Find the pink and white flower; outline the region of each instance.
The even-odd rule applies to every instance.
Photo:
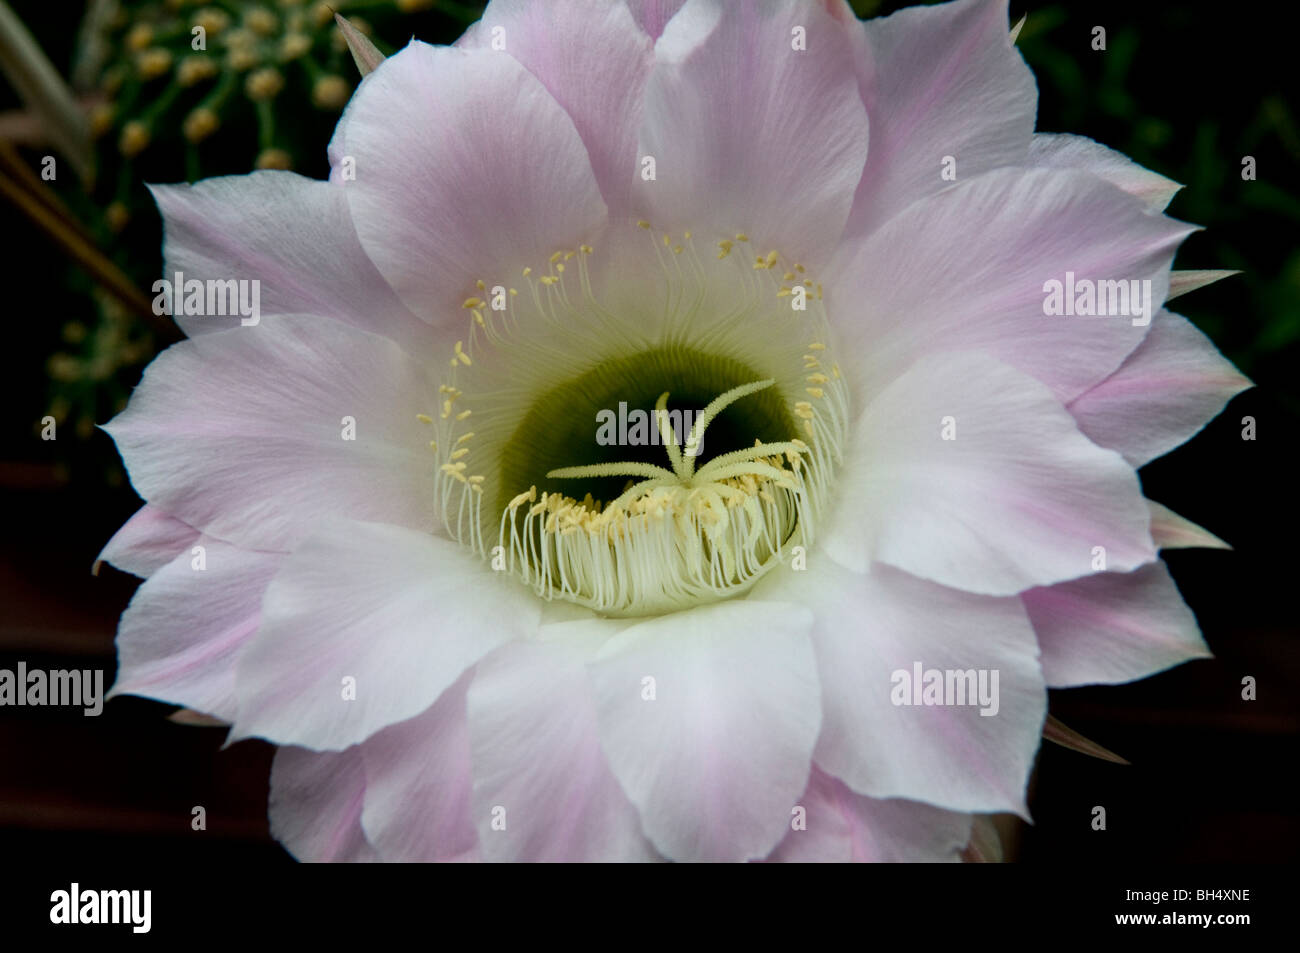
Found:
[[[1068,272],[1085,281],[1150,281],[1156,306],[1198,277],[1170,277],[1173,254],[1192,228],[1162,214],[1177,185],[1084,138],[1034,133],[1035,82],[1011,42],[1005,3],[964,0],[860,24],[842,2],[496,0],[454,48],[412,43],[365,78],[331,141],[329,182],[276,171],[154,189],[166,226],[166,273],[260,281],[262,319],[181,316],[187,338],[154,361],[125,411],[108,425],[146,506],[108,543],[103,558],[146,579],[120,622],[118,693],[140,694],[198,710],[278,745],[269,797],[273,833],[301,860],[955,860],[971,838],[972,814],[1027,811],[1024,791],[1046,716],[1046,688],[1137,679],[1208,651],[1157,550],[1218,541],[1143,496],[1134,469],[1190,438],[1247,383],[1188,321],[1161,308],[1152,321],[1044,315],[1044,283]],[[701,411],[692,436],[713,452],[694,457],[667,425],[652,455],[596,445],[594,415],[617,404]],[[890,674],[914,668],[998,672],[998,707],[897,704]]]

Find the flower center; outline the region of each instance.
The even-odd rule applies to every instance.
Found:
[[[601,242],[611,247],[603,267],[591,268],[592,247],[556,252],[543,276],[524,270],[528,293],[482,282],[464,305],[472,316],[468,346],[457,341],[443,386],[441,415],[420,417],[436,428],[437,488],[445,530],[501,571],[510,572],[546,599],[560,598],[612,615],[648,615],[740,595],[797,547],[808,545],[834,481],[847,419],[847,391],[835,365],[824,365],[827,331],[819,290],[799,266],[781,269],[776,251],[745,264],[730,252],[745,236],[718,241],[719,254],[705,265],[687,232],[682,241],[644,244],[646,222],[637,229],[615,230]]]

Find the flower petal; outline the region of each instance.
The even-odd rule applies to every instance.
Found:
[[[471,777],[469,737],[466,719],[466,691],[474,675],[472,669],[464,673],[427,711],[379,731],[359,746],[365,766],[366,786],[362,823],[368,840],[387,862],[432,862],[478,859],[478,841],[470,811]]]
[[[857,422],[839,479],[845,490],[822,543],[828,555],[850,569],[864,573],[873,559],[945,585],[991,595],[1005,595],[1094,572],[1095,547],[1104,547],[1108,569],[1130,569],[1154,559],[1156,552],[1148,531],[1149,517],[1134,471],[1116,453],[1098,447],[1082,435],[1070,415],[1042,384],[984,355],[947,353],[924,359],[878,394]]]
[[[1048,384],[1061,400],[1069,401],[1113,372],[1141,341],[1148,327],[1135,315],[1090,316],[1049,313],[1049,282],[1058,282],[1073,306],[1084,281],[1146,281],[1152,315],[1166,296],[1169,269],[1176,247],[1193,227],[1148,212],[1140,201],[1087,173],[1074,170],[1012,168],[990,172],[912,205],[856,247],[846,269],[828,282],[826,293],[838,330],[850,352],[858,355],[852,376],[864,393],[886,382],[918,357],[937,350],[982,349]]]
[[[1162,310],[1154,318],[1146,338],[1118,370],[1070,403],[1069,408],[1083,432],[1099,444],[1119,451],[1134,467],[1140,467],[1187,441],[1223,410],[1231,398],[1252,385],[1191,322],[1178,315]]]
[[[337,514],[416,527],[433,527],[436,518],[428,430],[416,418],[417,412],[431,409],[438,396],[433,380],[392,341],[325,319],[287,315],[272,323],[204,335],[169,347],[147,369],[126,410],[105,426],[116,442],[137,492],[152,504],[208,534],[254,549],[287,550],[323,519]]]
[[[586,148],[592,168],[607,206],[614,214],[631,215],[629,196],[637,175],[637,131],[641,115],[641,96],[653,62],[653,40],[640,28],[625,5],[604,0],[568,0],[562,3],[542,5],[528,0],[492,0],[473,32],[456,45],[461,48],[490,50],[494,41],[527,68],[569,114]]]
[[[173,283],[177,271],[186,279],[259,281],[259,308],[262,315],[317,314],[393,339],[415,355],[433,348],[437,338],[428,325],[404,306],[363,251],[350,218],[346,191],[334,184],[312,180],[290,172],[266,170],[245,175],[210,178],[194,184],[150,187],[164,220],[164,279]],[[241,315],[209,312],[205,295],[202,314],[175,317],[188,336],[241,327]]]
[[[365,780],[360,753],[354,749],[336,753],[317,753],[294,747],[280,747],[272,763],[269,811],[271,834],[302,862],[373,862],[380,858],[367,842],[360,822]]]
[[[197,537],[198,546],[185,549],[149,577],[135,593],[120,622],[117,637],[118,675],[109,697],[125,694],[149,697],[184,706],[232,722],[237,711],[236,672],[237,657],[259,628],[263,593],[285,558],[283,554],[246,551],[207,537]]]
[[[97,557],[92,571],[97,573],[100,563],[107,561],[119,569],[142,578],[147,578],[172,560],[181,552],[190,548],[200,537],[200,532],[182,521],[170,516],[157,507],[145,504],[112,537]]]
[[[668,22],[684,4],[686,0],[627,0],[627,5],[637,23],[652,40],[657,40],[662,34]]]
[[[1035,629],[1042,652],[1042,668],[1049,687],[1060,688],[1091,684],[1112,684],[1136,680],[1194,658],[1211,657],[1192,614],[1162,562],[1156,562],[1129,573],[1103,573],[1024,593],[1022,598]]]
[[[810,782],[798,806],[803,808],[806,827],[792,829],[767,859],[774,862],[906,862],[957,862],[970,837],[971,816],[901,799],[875,799],[856,794],[843,783],[814,765]]]
[[[762,255],[774,247],[792,261],[825,262],[847,217],[867,151],[867,117],[858,91],[851,46],[839,21],[815,4],[728,4],[715,0],[690,0],[666,25],[655,47],[656,66],[647,86],[639,153],[656,159],[656,179],[636,181],[642,209],[657,230],[716,229],[716,239],[747,232]],[[795,49],[797,27],[803,30],[807,49]]]
[[[805,608],[745,599],[668,615],[631,625],[604,645],[590,666],[602,747],[615,776],[639,812],[645,833],[663,855],[678,861],[739,861],[766,856],[789,828],[790,810],[805,787],[820,720],[820,703],[815,663],[807,632],[813,617]]]
[[[621,862],[655,860],[658,856],[642,833],[638,814],[609,769],[596,732],[596,710],[584,662],[608,637],[591,622],[568,623],[566,629],[585,628],[583,636],[545,643],[512,643],[480,662],[469,695],[469,725],[473,753],[475,817],[485,858],[490,860],[544,862]]]
[[[843,237],[857,240],[873,232],[909,204],[951,185],[943,176],[946,156],[955,160],[957,181],[965,181],[996,167],[1022,163],[1029,147],[1038,101],[1034,79],[1010,40],[1006,1],[963,0],[956,3],[913,7],[865,23],[869,60],[858,68],[863,75],[863,96],[871,125],[871,145]]]
[[[1029,150],[1029,164],[1055,168],[1067,168],[1080,169],[1100,177],[1143,200],[1150,211],[1162,212],[1183,185],[1145,168],[1120,153],[1083,136],[1064,134],[1037,133],[1032,137]]]
[[[881,565],[864,574],[851,572],[823,558],[801,573],[782,566],[755,587],[753,598],[798,601],[816,613],[813,638],[822,688],[823,723],[815,754],[817,764],[858,793],[878,798],[902,797],[960,811],[1014,811],[1026,816],[1025,789],[1046,714],[1046,691],[1037,661],[1038,647],[1023,606],[1014,598],[989,598],[946,588]],[[952,698],[943,695],[924,704],[920,694],[930,671],[972,673],[975,683],[954,677]],[[909,694],[902,695],[901,676],[908,678]]]
[[[532,635],[540,615],[538,601],[526,588],[486,567],[453,542],[399,527],[339,520],[325,524],[293,553],[265,595],[262,629],[240,658],[238,685],[240,707],[231,740],[252,736],[319,749],[338,749],[363,740],[385,726],[411,718],[428,708],[479,658],[507,640]]]
[[[355,94],[330,146],[335,177],[346,191],[361,245],[410,308],[438,324],[460,323],[465,314],[458,307],[480,278],[492,286],[518,275],[524,265],[541,265],[556,248],[576,247],[599,227],[606,213],[585,148],[572,120],[539,81],[512,57],[493,50],[465,50],[413,42],[371,73]],[[354,179],[337,174],[349,157],[354,162]]]

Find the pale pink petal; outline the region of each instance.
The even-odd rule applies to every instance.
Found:
[[[426,712],[383,729],[360,745],[366,772],[365,804],[361,819],[368,839],[386,861],[409,862],[459,861],[478,858],[478,844],[470,809],[472,775],[466,713],[466,691],[474,674],[472,669],[465,672]]]
[[[1022,597],[1041,645],[1043,673],[1050,687],[1121,683],[1145,677],[1188,660],[1211,657],[1191,610],[1187,607],[1163,562],[1156,562],[1129,573],[1103,573],[1024,593]]]
[[[657,855],[642,833],[638,814],[609,769],[597,735],[595,705],[584,662],[605,640],[607,632],[596,629],[595,620],[567,625],[567,629],[589,627],[583,636],[545,643],[514,643],[503,647],[479,663],[469,694],[469,718],[474,770],[474,814],[484,857],[489,860],[548,862],[618,862],[656,860]]]
[[[417,412],[434,411],[438,391],[429,374],[391,341],[326,319],[289,315],[261,325],[205,335],[171,346],[148,367],[126,410],[105,426],[116,442],[136,490],[145,500],[208,534],[254,549],[286,550],[324,518],[339,515],[431,529],[437,519],[428,428],[416,419]]]
[[[669,22],[655,47],[656,67],[646,87],[640,154],[656,159],[656,177],[651,182],[637,178],[637,195],[645,216],[656,229],[676,233],[691,229],[710,242],[746,232],[762,255],[775,248],[788,260],[818,263],[826,261],[846,219],[867,152],[867,119],[855,79],[852,49],[841,23],[816,4],[729,4],[714,0],[690,0]],[[806,49],[794,49],[796,27],[805,30]]]
[[[494,41],[529,70],[571,117],[587,151],[593,171],[606,204],[614,214],[630,215],[629,196],[639,171],[637,163],[637,131],[641,116],[641,97],[653,60],[653,43],[622,3],[605,0],[567,0],[563,3],[541,4],[528,0],[492,0],[472,34],[457,44],[461,48],[491,49]]]
[[[1183,548],[1201,548],[1232,549],[1230,545],[1196,524],[1158,503],[1148,500],[1147,504],[1151,514],[1151,531],[1153,540],[1160,549]]]
[[[360,821],[365,784],[361,755],[354,749],[336,753],[318,753],[295,747],[280,747],[272,763],[269,811],[271,832],[299,861],[314,863],[335,862],[374,862],[380,858],[366,840]]]
[[[338,749],[362,741],[383,727],[411,718],[430,707],[478,658],[510,639],[528,637],[536,631],[540,611],[536,597],[516,580],[496,572],[449,540],[394,526],[340,520],[326,523],[292,554],[266,593],[261,631],[241,656],[238,675],[239,709],[231,739],[253,736],[320,749]]]
[[[845,490],[838,508],[829,514],[821,547],[842,565],[863,573],[874,559],[949,586],[992,595],[1005,595],[1094,572],[1095,547],[1103,547],[1108,569],[1130,569],[1154,559],[1155,549],[1148,532],[1149,516],[1134,470],[1115,452],[1099,448],[1080,433],[1071,416],[1042,384],[984,355],[948,353],[927,358],[902,375],[875,398],[856,424],[839,478]]]
[[[558,248],[575,248],[602,224],[606,212],[585,148],[571,118],[536,78],[511,56],[494,50],[467,50],[413,42],[372,72],[356,93],[330,147],[336,173],[349,158],[354,164],[355,178],[336,182],[347,192],[358,235],[371,259],[413,311],[438,323],[462,323],[466,315],[459,307],[481,278],[490,286],[517,283],[522,266],[540,266]]]
[[[774,862],[863,863],[872,862],[956,862],[967,843],[971,827],[970,816],[903,799],[875,799],[856,794],[843,783],[814,765],[808,787],[797,806],[803,808],[802,828],[793,827],[767,860]]]
[[[391,338],[416,355],[435,347],[438,339],[432,329],[403,305],[361,248],[352,223],[345,190],[329,183],[316,181],[288,172],[267,170],[246,175],[211,178],[192,185],[151,186],[164,220],[164,271],[160,279],[175,283],[177,271],[185,279],[259,281],[259,306],[262,317],[285,314],[318,314]],[[176,321],[189,336],[244,326],[242,315],[223,315],[224,305],[209,312],[205,293],[202,315],[177,316]]]
[[[806,572],[781,567],[757,585],[753,598],[797,601],[815,612],[813,638],[822,688],[823,723],[815,754],[817,764],[859,793],[879,798],[904,797],[959,811],[1014,811],[1026,816],[1025,789],[1046,714],[1046,690],[1037,660],[1038,645],[1023,607],[1017,598],[992,598],[949,589],[879,565],[860,575],[812,552]],[[971,673],[975,683],[954,676],[952,696],[933,699],[944,704],[916,704],[929,670]]]
[[[1148,336],[1119,369],[1068,405],[1081,430],[1099,444],[1119,451],[1137,468],[1164,454],[1190,439],[1223,410],[1230,398],[1253,385],[1218,350],[1211,341],[1184,317],[1162,310],[1155,315]]]
[[[627,5],[637,23],[652,40],[657,40],[662,34],[668,22],[684,4],[687,0],[627,0]]]
[[[1182,185],[1157,173],[1144,168],[1123,155],[1086,137],[1077,135],[1040,133],[1033,136],[1030,144],[1028,164],[1057,168],[1074,168],[1094,174],[1143,200],[1150,211],[1162,212]]]
[[[983,349],[1049,385],[1058,398],[1069,401],[1113,372],[1142,340],[1167,291],[1169,267],[1177,246],[1193,227],[1148,212],[1140,201],[1087,173],[1071,170],[1002,169],[960,182],[956,187],[912,205],[856,247],[845,270],[827,285],[826,297],[860,389],[867,394],[919,357],[936,350]],[[1079,289],[1082,281],[1139,281],[1138,295],[1149,289],[1149,315],[1125,315],[1091,316],[1047,313],[1050,282],[1060,282],[1062,293],[1070,280]]]
[[[112,537],[97,557],[93,571],[97,573],[101,562],[107,562],[124,571],[145,579],[171,561],[179,552],[189,549],[200,536],[199,531],[180,520],[170,516],[157,507],[146,504],[131,517]]]
[[[122,694],[141,695],[184,706],[232,722],[236,712],[236,666],[239,654],[259,628],[263,593],[285,557],[281,554],[246,551],[207,537],[197,537],[195,546],[186,548],[150,576],[136,592],[120,621],[117,637],[118,675],[109,697]]]
[[[815,661],[807,634],[813,615],[802,607],[745,600],[689,610],[639,622],[607,641],[590,665],[602,746],[612,771],[639,812],[645,833],[663,855],[676,861],[741,861],[767,856],[788,829],[790,811],[804,789],[820,721],[820,703]]]
[[[1022,163],[1030,143],[1037,103],[1035,80],[1010,41],[1006,1],[963,0],[955,3],[905,9],[887,17],[866,21],[867,63],[858,65],[871,132],[870,150],[845,231],[846,240],[870,234],[912,202],[952,185],[943,175],[946,156],[954,159],[956,181],[963,182],[996,167]]]

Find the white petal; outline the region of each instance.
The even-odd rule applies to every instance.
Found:
[[[360,821],[365,782],[360,753],[354,749],[336,753],[319,753],[293,747],[278,748],[272,764],[270,783],[269,812],[271,833],[299,860],[305,862],[373,862],[380,858],[366,840]]]
[[[807,784],[812,749],[820,722],[820,703],[815,663],[807,632],[813,617],[805,608],[745,600],[667,615],[633,625],[606,643],[591,665],[601,743],[615,776],[639,812],[644,830],[661,854],[678,861],[739,861],[766,856],[788,829],[791,808]]]
[[[318,749],[339,749],[363,740],[382,728],[426,711],[474,662],[501,643],[534,634],[540,613],[537,599],[518,582],[495,573],[452,541],[397,527],[346,521],[327,523],[291,556],[265,595],[262,630],[240,659],[238,686],[240,706],[231,740],[255,735]],[[355,680],[355,699],[347,699],[347,679]]]
[[[1017,598],[991,598],[949,589],[880,565],[865,575],[848,571],[813,551],[806,572],[780,567],[754,589],[754,598],[798,600],[816,614],[813,635],[823,699],[823,724],[815,755],[817,764],[859,793],[879,798],[904,797],[959,811],[1014,811],[1026,816],[1025,789],[1046,713],[1046,690],[1037,660],[1038,645],[1024,609]],[[953,676],[953,695],[929,699],[920,694],[930,671],[963,673],[973,673],[975,683]]]
[[[544,862],[616,862],[656,860],[657,855],[642,833],[639,816],[609,769],[597,735],[595,706],[584,661],[604,642],[608,632],[589,628],[585,635],[540,643],[508,644],[479,663],[469,694],[469,717],[474,769],[474,809],[483,855],[490,860]],[[570,633],[593,622],[568,623]]]
[[[1156,562],[1129,573],[1102,573],[1046,588],[1030,590],[1022,596],[1041,645],[1043,673],[1050,687],[1121,683],[1139,679],[1191,659],[1211,657],[1195,619],[1162,562]]]
[[[856,425],[839,479],[843,500],[827,519],[828,532],[820,544],[841,564],[862,573],[876,559],[930,580],[975,592],[1002,596],[1093,572],[1094,548],[1103,546],[1108,569],[1131,569],[1155,558],[1147,511],[1135,473],[1116,453],[1096,446],[1081,434],[1070,415],[1042,384],[981,354],[952,353],[924,359],[892,383],[870,404]],[[943,439],[950,417],[956,439]]]
[[[362,822],[367,838],[386,861],[423,862],[477,859],[478,843],[470,811],[471,773],[468,728],[466,718],[466,692],[474,672],[468,670],[425,713],[383,729],[360,745],[366,773],[366,790]]]

